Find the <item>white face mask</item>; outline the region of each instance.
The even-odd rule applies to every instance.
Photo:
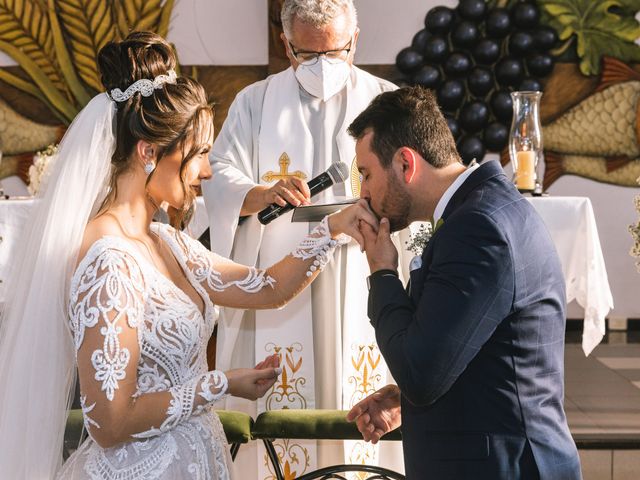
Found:
[[[346,83],[351,71],[351,67],[348,62],[332,63],[328,62],[325,57],[320,57],[315,64],[309,66],[301,63],[296,70],[295,75],[299,83],[308,93],[325,101],[332,97],[342,89]]]

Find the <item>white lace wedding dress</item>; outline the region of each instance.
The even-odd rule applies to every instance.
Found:
[[[243,308],[276,306],[282,303],[275,285],[295,293],[308,277],[325,265],[333,248],[340,243],[330,238],[325,220],[304,240],[296,251],[270,269],[263,270],[242,266],[211,253],[189,236],[166,225],[152,224],[152,231],[169,246],[187,278],[204,302],[204,313],[186,293],[158,271],[133,244],[121,237],[107,236],[94,243],[79,264],[72,279],[69,312],[79,368],[82,408],[89,437],[63,466],[57,476],[61,479],[103,479],[114,480],[147,479],[228,479],[230,458],[223,428],[211,404],[226,393],[227,383],[224,372],[207,371],[206,346],[213,330],[216,316],[213,302]],[[300,273],[300,279],[291,278],[289,266]],[[112,442],[111,437],[130,440],[123,443]],[[291,282],[299,283],[296,291]]]

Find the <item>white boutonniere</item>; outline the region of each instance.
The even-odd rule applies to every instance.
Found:
[[[411,232],[410,236],[410,240],[406,242],[407,246],[407,250],[417,255],[421,255],[424,249],[427,245],[432,235],[432,227],[431,223],[427,222],[420,225],[417,231]]]
[[[416,255],[421,255],[435,232],[443,224],[443,220],[441,217],[436,223],[435,228],[433,227],[431,222],[426,222],[421,224],[417,231],[410,233],[410,240],[406,242],[408,251],[410,251]]]
[[[638,259],[636,263],[637,268],[640,273],[640,218],[637,222],[632,225],[629,225],[629,230],[633,238],[634,242],[630,251],[630,255]],[[635,207],[638,213],[640,213],[640,194],[634,198]],[[640,177],[636,180],[640,185]]]

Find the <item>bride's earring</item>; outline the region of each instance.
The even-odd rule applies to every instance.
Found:
[[[155,163],[152,161],[148,161],[144,166],[144,172],[148,175],[150,175],[153,171],[155,168]]]

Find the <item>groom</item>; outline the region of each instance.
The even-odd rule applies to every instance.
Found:
[[[377,341],[397,385],[388,385],[359,403],[349,413],[349,420],[355,420],[365,440],[378,441],[380,437],[401,424],[407,479],[558,479],[569,480],[581,478],[579,458],[563,411],[563,362],[565,319],[565,285],[557,253],[541,218],[505,176],[500,165],[492,161],[466,168],[460,161],[453,138],[431,92],[417,87],[380,94],[352,123],[348,132],[357,139],[357,160],[362,179],[361,196],[382,220],[377,232],[364,223],[360,227],[370,268],[369,316],[376,333]],[[406,291],[397,276],[398,254],[388,235],[414,221],[428,221],[438,226],[422,255],[412,261],[411,279]]]

